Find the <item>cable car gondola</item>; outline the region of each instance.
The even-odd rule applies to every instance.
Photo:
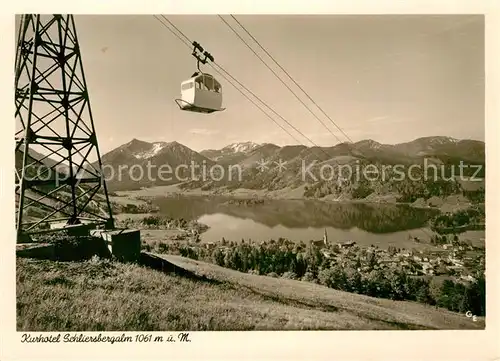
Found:
[[[224,110],[222,107],[222,89],[221,85],[211,74],[205,73],[194,73],[191,78],[181,83],[181,99],[175,99],[181,110],[203,113],[211,113]]]
[[[181,110],[208,114],[226,109],[222,108],[222,85],[210,74],[204,73],[200,70],[199,63],[206,64],[207,59],[214,61],[213,56],[206,51],[202,54],[206,57],[202,58],[196,51],[203,52],[203,48],[197,43],[193,42],[194,49],[192,54],[198,61],[197,63],[198,71],[193,74],[189,79],[182,82],[181,85],[181,98],[175,100]]]

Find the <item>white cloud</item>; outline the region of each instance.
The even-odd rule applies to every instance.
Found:
[[[218,133],[220,132],[216,130],[212,130],[201,128],[195,128],[189,130],[189,133],[197,135],[201,135],[206,136],[213,135]]]
[[[384,116],[378,116],[368,119],[367,122],[376,122],[387,119],[388,118],[390,117],[386,115],[382,115]]]

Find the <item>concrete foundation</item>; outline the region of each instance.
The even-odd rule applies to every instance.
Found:
[[[68,225],[63,222],[59,222],[61,223],[54,223],[50,224],[50,230],[54,230],[55,231],[64,229],[67,233],[68,235],[73,236],[84,236],[89,235],[90,230],[96,227],[95,224],[87,223],[86,225],[85,223],[73,225]]]
[[[136,262],[139,260],[141,253],[141,243],[140,230],[128,229],[121,230],[90,230],[91,236],[102,238],[105,242],[112,255],[120,261],[125,262]]]
[[[48,259],[52,260],[56,259],[56,254],[54,245],[45,243],[44,244],[30,243],[32,244],[27,243],[23,244],[16,244],[16,256],[21,257],[43,259]]]

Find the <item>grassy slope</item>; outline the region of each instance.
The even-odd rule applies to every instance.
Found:
[[[244,274],[212,265],[175,256],[165,256],[172,262],[196,274],[204,274],[204,278],[189,278],[168,274],[142,267],[101,261],[79,263],[43,261],[24,259],[17,259],[17,284],[18,330],[28,331],[103,330],[143,331],[149,330],[243,330],[332,329],[461,329],[484,328],[484,321],[473,322],[462,315],[413,303],[377,299],[338,291],[310,283]]]

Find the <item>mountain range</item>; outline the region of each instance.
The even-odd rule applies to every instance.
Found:
[[[342,143],[329,147],[307,147],[303,145],[292,145],[280,146],[270,143],[258,144],[251,141],[231,144],[220,149],[210,149],[197,152],[177,142],[147,142],[135,139],[112,150],[101,157],[110,190],[131,190],[149,186],[175,184],[180,183],[183,188],[201,188],[213,190],[224,187],[233,189],[240,188],[276,190],[288,187],[296,187],[303,183],[299,174],[303,164],[309,164],[315,160],[318,164],[336,165],[341,164],[384,164],[391,165],[400,164],[407,165],[419,163],[426,159],[435,164],[458,165],[461,161],[467,164],[481,165],[483,170],[479,175],[484,177],[485,159],[485,143],[477,140],[459,140],[451,137],[436,136],[419,138],[409,142],[395,144],[383,144],[370,139],[364,140],[354,143]],[[229,180],[227,174],[219,181],[203,180],[202,175],[209,175],[209,169],[216,169],[215,165],[227,171],[230,165],[237,166],[242,170],[241,177],[237,177],[237,171],[233,169],[235,177]],[[280,170],[272,166],[265,172],[260,172],[258,166],[263,160],[269,166],[282,162],[285,168]],[[18,150],[16,154],[16,163],[19,169],[21,163],[21,154]],[[57,162],[45,156],[44,163],[50,166]],[[42,159],[43,155],[30,151],[33,158]],[[196,166],[194,173],[190,167],[192,163]]]
[[[233,143],[220,149],[210,149],[197,152],[177,142],[147,142],[135,139],[103,155],[101,159],[106,168],[114,171],[114,177],[108,183],[110,190],[130,190],[149,186],[182,183],[183,187],[191,188],[204,187],[209,189],[229,186],[256,189],[278,189],[290,186],[297,187],[297,175],[304,161],[306,165],[315,160],[318,164],[341,164],[357,162],[394,165],[399,164],[407,165],[421,162],[425,158],[437,164],[458,165],[461,161],[467,164],[485,165],[485,143],[477,140],[463,140],[442,136],[435,136],[416,139],[410,142],[395,144],[383,144],[370,139],[352,143],[342,143],[329,147],[308,147],[301,145],[279,146],[271,143],[259,144],[252,142]],[[237,165],[243,170],[241,179],[228,181],[227,174],[222,181],[192,180],[194,175],[200,180],[203,166],[207,175],[210,168],[216,169],[215,165],[226,170],[229,165]],[[286,171],[278,171],[274,168],[262,173],[257,167],[262,160],[271,164],[278,162],[286,162]],[[151,177],[140,177],[140,167],[145,172],[149,165],[151,169]],[[197,167],[194,174],[189,167],[192,163]],[[129,171],[134,165],[137,172]]]

